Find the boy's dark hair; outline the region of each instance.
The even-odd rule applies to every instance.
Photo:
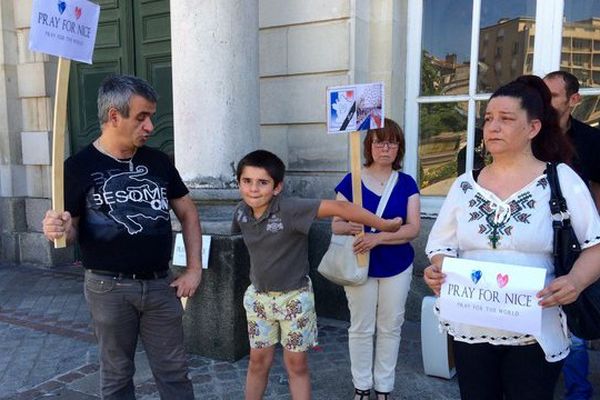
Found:
[[[276,186],[283,181],[285,174],[285,165],[281,159],[276,155],[266,150],[256,150],[244,156],[237,165],[236,174],[237,179],[239,183],[244,168],[248,166],[253,167],[261,168],[265,169],[274,182],[275,186]]]
[[[579,92],[580,85],[577,77],[570,73],[566,71],[558,70],[559,71],[554,71],[547,74],[543,79],[548,79],[561,78],[564,82],[565,86],[565,90],[567,98]]]

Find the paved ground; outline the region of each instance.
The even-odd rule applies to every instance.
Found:
[[[97,350],[89,322],[89,316],[82,292],[82,275],[80,269],[72,267],[55,270],[0,265],[0,400],[52,399],[75,400],[98,399],[98,375]],[[352,391],[347,348],[347,322],[321,319],[319,325],[321,347],[310,355],[314,399],[352,399]],[[455,379],[449,381],[424,375],[421,359],[419,325],[413,322],[406,322],[404,329],[396,375],[396,399],[459,399],[458,388]],[[243,399],[243,387],[248,362],[247,357],[232,364],[190,354],[191,375],[198,399]],[[139,400],[159,399],[142,349],[137,354],[136,388]],[[282,365],[281,353],[278,353],[270,378],[266,399],[289,399],[286,375]],[[596,386],[600,382],[600,352],[591,351],[592,371],[591,378]]]

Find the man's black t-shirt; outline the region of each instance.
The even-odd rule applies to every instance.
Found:
[[[65,161],[65,208],[74,217],[79,217],[79,240],[83,263],[86,268],[128,273],[136,273],[167,270],[170,257],[172,242],[172,235],[168,201],[186,195],[188,191],[179,174],[167,156],[162,152],[146,147],[139,148],[132,159],[130,172],[130,164],[117,161],[98,151],[93,145],[90,145]]]
[[[600,183],[600,162],[597,161],[600,154],[600,130],[599,130],[571,117],[571,123],[570,128],[567,134],[575,148],[575,156],[573,162],[574,169],[586,184],[589,184],[589,181]]]

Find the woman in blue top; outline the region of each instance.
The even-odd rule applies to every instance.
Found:
[[[351,325],[349,329],[349,347],[353,380],[355,388],[355,400],[368,399],[372,387],[376,390],[378,400],[387,400],[394,386],[395,370],[406,303],[412,275],[414,251],[409,242],[418,236],[420,225],[420,203],[418,187],[413,178],[399,171],[405,151],[405,144],[402,131],[398,124],[386,117],[384,128],[369,130],[364,141],[364,152],[365,164],[361,174],[363,207],[375,213],[387,182],[392,174],[399,174],[383,213],[383,218],[401,217],[405,222],[397,232],[389,233],[374,231],[369,227],[364,227],[365,235],[356,239],[354,243],[354,252],[359,253],[370,252],[369,279],[363,286],[345,287],[351,317]],[[363,231],[363,226],[334,218],[332,224],[332,232],[339,235],[357,234]],[[351,175],[347,174],[336,188],[337,199],[352,201],[352,190]],[[373,337],[376,330],[375,359],[373,366]]]

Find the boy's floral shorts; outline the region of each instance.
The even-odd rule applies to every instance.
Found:
[[[286,350],[296,352],[304,352],[317,345],[317,324],[314,297],[310,280],[308,286],[296,290],[286,291],[275,291],[259,292],[253,285],[249,286],[244,295],[244,305],[247,317],[250,346],[255,349],[266,348],[280,342]]]

